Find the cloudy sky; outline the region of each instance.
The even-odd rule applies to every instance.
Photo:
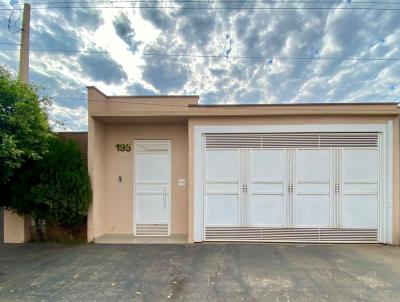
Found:
[[[246,3],[231,0],[165,1],[97,1],[82,2],[73,0],[69,3],[42,4],[61,0],[32,0],[31,31],[30,81],[43,87],[42,94],[54,97],[53,116],[65,121],[65,130],[87,130],[86,85],[94,85],[109,95],[198,94],[202,103],[270,103],[313,102],[400,102],[400,60],[385,60],[391,58],[400,59],[400,4],[386,4],[394,1],[334,1],[328,0],[250,1]],[[12,43],[19,43],[19,11],[10,12],[10,1],[0,0],[0,63],[17,72],[18,52]],[[244,7],[273,8],[269,9],[239,9]],[[40,50],[59,50],[79,52],[38,51]],[[50,6],[58,8],[37,9]],[[349,60],[355,58],[368,60]]]

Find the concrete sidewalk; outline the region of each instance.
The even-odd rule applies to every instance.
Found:
[[[158,245],[95,245],[67,246],[48,244],[4,245],[0,246],[0,301],[216,301],[400,301],[400,248],[380,245],[328,245],[240,244]]]

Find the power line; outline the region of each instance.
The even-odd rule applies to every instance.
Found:
[[[69,50],[51,49],[39,49],[32,48],[28,49],[24,49],[27,50],[35,52],[50,52],[69,53],[83,53],[100,54],[104,54],[109,52],[105,51],[99,51],[81,50]],[[2,48],[4,49],[0,49],[0,50],[5,51],[11,51],[20,50],[20,48],[16,49],[17,48],[10,49],[12,48]]]
[[[361,61],[400,61],[400,58],[356,58],[334,57],[284,57],[276,56],[278,57],[270,56],[235,56],[215,55],[202,55],[180,54],[171,54],[149,53],[144,53],[143,56],[156,56],[179,57],[183,57],[206,58],[212,58],[247,59],[257,59],[255,60],[261,59],[266,60],[264,59],[289,60],[340,60]]]
[[[222,4],[239,3],[243,4],[252,3],[260,3],[260,0],[249,0],[245,1],[241,0],[220,0],[218,1],[212,0],[153,0],[149,1],[145,0],[115,0],[111,1],[103,0],[94,0],[92,1],[59,1],[35,2],[31,2],[31,5],[42,5],[65,4],[80,4],[103,3],[111,4],[116,3],[193,3],[216,4]],[[279,4],[281,3],[290,4],[346,4],[351,5],[368,4],[393,5],[399,5],[400,2],[371,1],[353,1],[346,3],[340,0],[272,0],[264,3],[265,4]],[[0,6],[8,6],[6,3]]]
[[[317,60],[340,61],[400,61],[400,58],[369,58],[335,57],[309,57],[303,56],[295,57],[273,56],[236,56],[214,55],[206,55],[184,54],[153,53],[144,53],[140,56],[155,57],[173,57],[177,58],[181,57],[194,58],[204,58],[237,59],[262,60],[272,59],[273,60]],[[101,54],[110,53],[107,51],[102,51],[80,50],[68,50],[46,49],[39,49],[31,48],[30,51],[37,52],[49,52],[72,53],[80,53]],[[16,51],[20,49],[14,48],[3,48],[2,51]]]
[[[301,10],[341,10],[346,11],[359,10],[382,11],[400,11],[400,8],[389,8],[367,7],[211,7],[213,6],[205,7],[197,7],[163,6],[137,6],[139,7],[131,6],[58,6],[36,7],[32,6],[31,9],[34,10],[64,9],[127,9],[137,8],[144,9],[173,9],[190,11],[203,10],[286,10],[290,11]],[[0,8],[0,11],[11,11],[15,10],[19,11],[24,9],[21,8]]]
[[[153,2],[167,3],[171,2],[176,3],[260,3],[260,0],[94,0],[90,1],[86,0],[74,0],[70,1],[57,1],[35,2],[31,1],[31,4],[35,5],[38,4],[67,3],[80,3],[84,2],[93,3],[116,3],[120,2],[137,3],[146,3]],[[270,0],[263,2],[267,4],[282,3],[320,3],[343,4],[341,3],[350,4],[400,4],[400,2],[396,2],[390,1],[391,2],[381,1],[353,1],[345,3],[343,0]]]
[[[151,9],[169,9],[192,10],[361,10],[384,11],[400,11],[400,8],[386,8],[364,7],[190,7],[168,6],[142,6],[138,7],[128,6],[72,6],[52,6],[50,7],[32,7],[31,9],[41,10],[52,9],[87,9],[91,8],[98,9],[126,9],[130,8]]]

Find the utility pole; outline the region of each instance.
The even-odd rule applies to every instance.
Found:
[[[3,235],[4,233],[3,240],[6,243],[22,243],[27,242],[31,239],[31,235],[30,229],[31,221],[30,217],[26,216],[21,216],[8,210],[4,210],[3,217]],[[25,3],[24,5],[22,26],[21,33],[20,53],[19,72],[19,80],[24,83],[28,85],[29,73],[29,45],[30,23],[30,4]]]
[[[28,84],[29,74],[29,48],[30,26],[30,11],[31,7],[29,3],[24,3],[23,16],[21,34],[20,50],[19,73],[19,79],[24,83]]]

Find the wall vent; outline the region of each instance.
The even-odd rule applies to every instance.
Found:
[[[168,224],[137,224],[136,227],[136,236],[168,236]]]
[[[207,149],[251,148],[261,149],[265,148],[288,148],[337,147],[378,147],[378,133],[364,133],[342,132],[338,133],[334,132],[326,132],[322,133],[225,133],[205,134],[205,144]]]
[[[377,229],[357,229],[311,228],[278,228],[256,227],[206,227],[205,234],[205,241],[228,241],[259,242],[293,242],[326,243],[378,243],[378,233]]]

